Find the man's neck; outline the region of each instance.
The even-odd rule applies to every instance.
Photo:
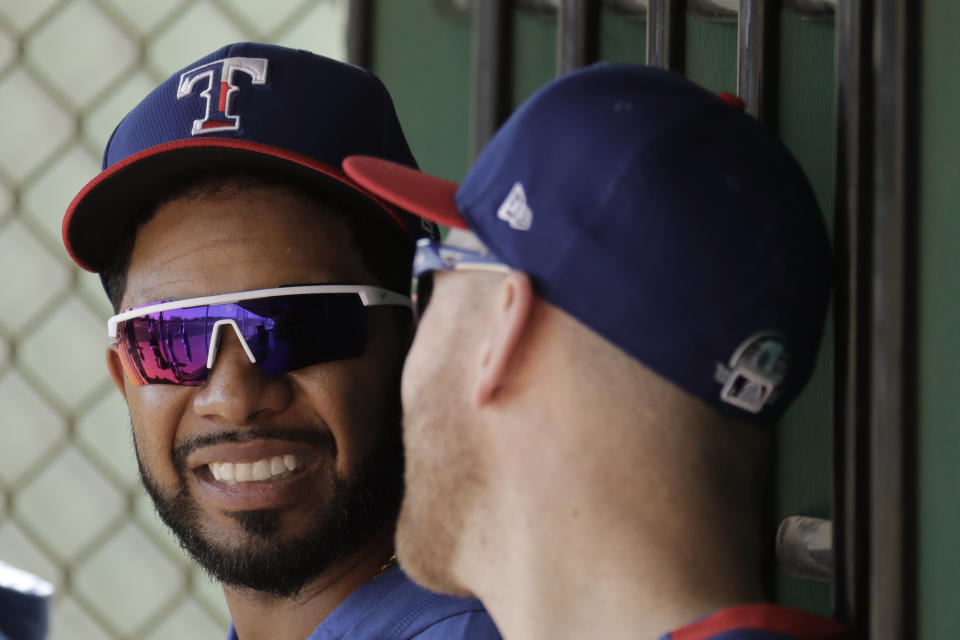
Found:
[[[761,524],[763,476],[750,430],[727,423],[717,412],[659,376],[560,312],[543,306],[543,313],[497,394],[477,415],[477,433],[491,434],[487,454],[494,472],[484,477],[486,493],[472,517],[485,525],[460,545],[454,578],[482,599],[504,636],[513,640],[601,638],[656,638],[721,608],[763,600],[761,561],[763,545]]]
[[[762,532],[753,504],[733,505],[719,500],[699,469],[696,456],[684,461],[682,452],[668,456],[625,435],[596,441],[584,436],[563,421],[575,419],[558,412],[545,417],[540,404],[536,413],[520,414],[535,437],[514,439],[500,452],[503,470],[491,483],[483,538],[464,545],[456,577],[482,599],[504,636],[516,640],[558,640],[589,637],[654,639],[721,608],[763,600],[761,564]],[[529,426],[539,421],[548,426],[556,441],[548,447],[537,441],[537,429]],[[612,433],[615,421],[596,421]]]
[[[261,592],[223,585],[224,591],[238,640],[303,640],[358,588],[381,573],[393,552],[392,530],[387,534],[382,535],[352,554],[306,585],[296,594],[288,598],[280,598]]]
[[[609,521],[592,528],[583,527],[577,536],[560,526],[531,537],[513,531],[509,542],[496,549],[506,557],[496,563],[497,575],[476,576],[477,592],[505,637],[515,640],[557,640],[586,638],[656,638],[718,610],[739,604],[762,601],[763,595],[757,569],[742,560],[749,554],[728,537],[681,533],[667,525],[658,536],[644,537],[625,522]],[[576,517],[591,518],[585,510]]]

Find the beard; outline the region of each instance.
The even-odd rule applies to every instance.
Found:
[[[403,459],[398,398],[391,417],[379,431],[370,451],[351,478],[339,476],[334,463],[322,495],[332,496],[328,501],[319,501],[303,520],[299,533],[284,535],[281,526],[282,511],[270,509],[231,512],[229,516],[238,524],[240,542],[228,545],[214,540],[206,534],[201,509],[188,490],[184,460],[197,443],[178,447],[173,456],[179,485],[172,495],[163,491],[142,462],[138,448],[134,446],[142,481],[162,521],[172,530],[182,547],[213,579],[237,588],[257,591],[280,598],[293,597],[308,583],[361,547],[396,518],[403,491]],[[294,430],[252,429],[241,434],[231,433],[216,435],[202,444],[247,440],[259,437],[309,443],[326,447],[335,461],[336,445],[329,431],[317,429]]]

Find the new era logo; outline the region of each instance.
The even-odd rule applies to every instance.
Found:
[[[527,204],[527,200],[525,192],[521,183],[517,182],[513,186],[506,198],[500,206],[497,212],[497,217],[507,222],[511,228],[524,231],[530,229],[532,222],[532,211]]]

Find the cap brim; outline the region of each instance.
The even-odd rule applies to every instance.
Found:
[[[143,207],[181,180],[185,181],[211,172],[254,171],[258,174],[317,186],[348,198],[355,198],[357,206],[373,207],[386,211],[404,231],[408,231],[408,222],[389,203],[366,191],[339,169],[303,155],[260,143],[228,138],[207,138],[176,141],[155,146],[133,155],[107,168],[90,181],[71,203],[65,215],[62,228],[64,244],[71,257],[83,268],[95,272],[102,272],[106,267],[131,218]]]
[[[357,155],[346,158],[343,163],[343,168],[346,174],[362,187],[398,207],[418,216],[449,227],[468,229],[468,225],[457,209],[454,196],[459,187],[457,183],[433,176],[400,164],[374,157]]]

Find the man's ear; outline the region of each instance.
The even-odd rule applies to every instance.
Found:
[[[491,324],[487,339],[483,345],[474,395],[475,408],[481,408],[493,398],[507,373],[509,364],[516,352],[521,338],[531,317],[534,294],[532,284],[528,275],[518,271],[513,271],[499,284],[494,296],[495,307],[489,319]]]
[[[115,385],[120,391],[124,398],[126,398],[125,381],[125,375],[123,371],[116,345],[114,344],[107,347],[106,356],[108,369]]]

